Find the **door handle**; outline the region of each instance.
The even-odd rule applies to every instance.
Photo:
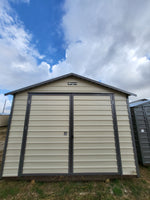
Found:
[[[64,136],[67,136],[67,132],[64,132]]]

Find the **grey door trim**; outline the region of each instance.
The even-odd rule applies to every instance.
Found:
[[[112,115],[113,117],[113,122],[115,137],[116,153],[117,158],[118,170],[120,175],[124,174],[122,172],[122,164],[121,160],[120,145],[119,139],[118,126],[116,113],[115,104],[115,98],[113,93],[111,96]]]
[[[24,127],[22,142],[21,152],[20,157],[19,168],[18,172],[18,176],[21,176],[23,173],[23,168],[24,160],[26,145],[27,136],[28,128],[29,119],[31,104],[32,99],[32,95],[30,94],[28,94],[28,96],[26,110],[25,120]]]
[[[4,167],[5,160],[6,156],[6,154],[8,143],[10,129],[12,118],[14,108],[15,96],[15,94],[13,97],[11,110],[9,118],[8,123],[7,133],[5,143],[3,152],[2,163],[0,174],[0,178],[2,178]]]
[[[117,160],[118,172],[104,173],[77,173],[80,175],[122,175],[122,168],[121,159],[120,148],[118,130],[117,121],[115,107],[114,98],[114,94],[112,93],[46,93],[40,93],[32,92],[34,93],[29,92],[28,95],[27,105],[26,112],[24,127],[22,143],[21,150],[19,166],[18,172],[18,176],[45,176],[64,175],[78,175],[75,173],[73,173],[73,97],[77,95],[86,96],[84,95],[95,96],[110,96],[110,98],[112,109],[112,113],[114,128],[114,133],[116,149],[116,156]],[[70,109],[69,114],[70,112],[69,121],[69,160],[68,167],[69,165],[68,173],[57,173],[59,174],[53,173],[43,173],[23,174],[23,168],[25,152],[28,127],[30,112],[32,95],[65,95],[70,96]]]

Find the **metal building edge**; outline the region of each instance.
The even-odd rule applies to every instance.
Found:
[[[114,94],[112,94],[110,95],[111,101],[112,112],[113,120],[114,133],[115,139],[116,153],[117,159],[118,171],[121,176],[122,174],[122,163],[121,159],[120,146],[119,137],[118,130],[118,126],[116,114],[115,103],[115,99]]]
[[[147,132],[150,132],[150,130],[147,119],[144,107],[144,105],[150,102],[150,101],[149,101],[142,103],[138,105],[131,107],[129,108],[132,110],[130,110],[132,114],[132,119],[134,123],[135,121],[135,125],[133,122],[134,134],[134,136],[138,137],[137,138],[137,140],[135,144],[136,144],[136,151],[137,149],[139,163],[143,165],[144,166],[150,166],[150,164],[149,163],[145,163],[144,158],[144,153],[140,138],[140,131],[139,124],[136,113],[136,109],[141,108],[142,110],[143,116],[144,122],[145,120],[146,128]]]
[[[143,163],[143,158],[141,152],[142,152],[141,143],[139,141],[139,133],[137,127],[134,123],[138,124],[137,123],[137,122],[134,109],[132,107],[130,108],[131,118],[132,124],[134,136],[136,150],[137,156],[139,163]],[[136,140],[137,137],[137,142]],[[138,143],[138,147],[137,145]]]
[[[130,126],[132,139],[133,150],[134,152],[134,157],[136,169],[137,177],[139,178],[140,177],[140,173],[139,168],[137,155],[135,141],[133,127],[132,123],[131,114],[129,106],[129,100],[127,96],[126,101],[127,107],[129,119]]]
[[[15,99],[15,95],[14,94],[13,98],[11,110],[9,118],[7,132],[5,142],[3,153],[2,162],[0,174],[0,179],[2,179],[3,172],[4,168],[5,161],[7,148],[8,144],[9,134],[11,123],[13,112]]]

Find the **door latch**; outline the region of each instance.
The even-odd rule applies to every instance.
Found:
[[[67,132],[64,132],[64,136],[67,136]]]

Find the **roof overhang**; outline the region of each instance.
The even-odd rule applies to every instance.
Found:
[[[17,93],[21,92],[37,87],[48,83],[52,83],[61,79],[68,78],[68,77],[72,77],[72,76],[80,79],[85,80],[98,85],[103,86],[110,89],[123,93],[129,96],[131,95],[136,96],[137,96],[136,94],[128,92],[128,91],[123,90],[116,87],[111,86],[97,81],[83,76],[73,73],[69,73],[69,74],[64,75],[51,79],[35,84],[22,88],[21,88],[17,90],[11,91],[7,93],[4,94],[7,95],[15,95]]]

